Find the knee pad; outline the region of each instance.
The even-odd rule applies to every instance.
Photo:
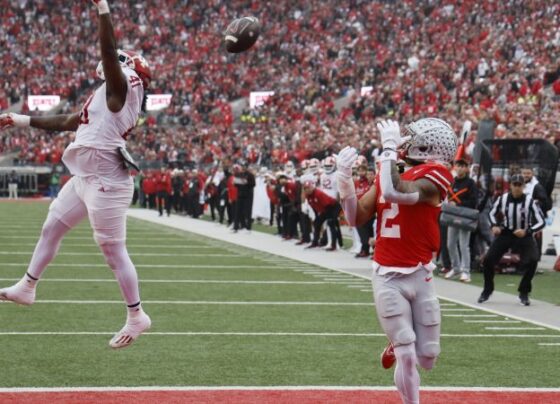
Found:
[[[396,290],[381,290],[376,297],[376,309],[382,326],[389,337],[395,346],[411,344],[417,339],[413,329],[412,325],[403,314],[405,309],[403,305],[408,303],[403,301],[404,299]]]
[[[436,357],[417,356],[417,361],[420,366],[421,367],[426,370],[431,370],[434,366],[437,359],[437,357]]]
[[[421,324],[425,326],[433,326],[437,325],[441,323],[441,318],[439,301],[435,298],[425,300],[420,303],[420,308],[419,319]]]

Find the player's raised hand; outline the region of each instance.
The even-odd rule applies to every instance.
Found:
[[[336,165],[339,172],[349,177],[353,176],[352,175],[352,169],[353,163],[357,160],[358,156],[357,150],[354,147],[347,146],[341,150],[338,155],[334,155],[336,161]]]
[[[409,139],[409,137],[401,137],[400,128],[398,122],[391,120],[384,120],[376,124],[380,133],[381,139],[382,144],[384,149],[391,149],[396,151],[399,147]]]
[[[5,114],[0,114],[0,129],[3,129],[11,127],[26,127],[30,126],[30,118],[29,116],[12,113]]]
[[[108,2],[105,0],[91,0],[93,4],[97,7],[99,14],[105,14],[109,13],[109,9]]]

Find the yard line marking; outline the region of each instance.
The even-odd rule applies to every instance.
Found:
[[[223,248],[216,247],[204,245],[197,245],[187,244],[183,245],[181,244],[171,245],[137,244],[127,244],[127,248],[147,248],[170,249],[219,249],[223,250]],[[99,249],[98,245],[93,242],[89,244],[78,244],[68,243],[63,240],[61,247],[90,247],[94,248]],[[2,243],[2,246],[36,246],[36,243]]]
[[[486,330],[543,330],[547,328],[541,327],[485,327]]]
[[[283,385],[279,386],[147,386],[121,387],[117,386],[97,387],[16,387],[0,388],[0,393],[61,393],[84,392],[140,392],[147,391],[151,392],[182,391],[186,392],[195,391],[258,391],[339,391],[396,391],[394,386],[335,386],[331,385],[323,386],[312,385],[308,386],[303,385],[295,386],[290,386]],[[424,386],[419,388],[422,391],[445,392],[490,392],[549,393],[560,392],[560,388],[542,388],[530,387],[526,388],[508,387],[468,387],[434,386]]]
[[[373,303],[351,302],[317,302],[303,301],[299,302],[295,301],[221,301],[184,301],[160,300],[144,301],[143,299],[142,304],[184,305],[262,305],[309,306],[365,306],[369,307]],[[118,300],[37,300],[34,304],[118,304],[122,305],[124,301]],[[1,302],[5,304],[10,302]]]
[[[347,286],[349,288],[354,288],[359,289],[364,287],[364,285],[349,284],[344,286]]]
[[[216,254],[210,253],[206,254],[186,253],[138,253],[130,252],[130,256],[143,256],[166,257],[180,256],[189,257],[214,257],[247,258],[243,255],[231,254]],[[104,256],[101,252],[92,253],[74,252],[58,252],[57,255],[76,256]],[[30,255],[34,252],[30,250],[31,251],[0,251],[0,255]]]
[[[515,320],[463,320],[463,322],[468,323],[495,323],[499,324],[514,323],[521,323],[521,321]]]
[[[148,332],[141,334],[147,336],[257,336],[255,337],[264,336],[266,337],[271,336],[320,337],[349,337],[366,338],[377,337],[386,338],[386,334],[382,333],[339,333],[288,332]],[[8,331],[0,332],[0,336],[38,336],[51,335],[55,336],[64,335],[88,335],[92,336],[105,335],[114,335],[114,331],[96,332],[82,332],[78,331],[64,332],[58,331],[54,332],[46,331],[36,331],[30,332],[16,331],[12,332]],[[550,334],[537,335],[525,334],[440,334],[444,338],[555,338],[560,338],[560,335]]]
[[[211,265],[203,264],[205,265],[189,264],[178,265],[170,264],[165,265],[163,264],[135,264],[135,267],[140,268],[148,268],[191,269],[245,269],[249,268],[256,269],[276,269],[289,270],[292,268],[286,267],[277,267],[263,266],[260,264],[232,265]],[[95,268],[99,267],[106,268],[108,264],[71,264],[55,263],[49,265],[52,267],[95,267]],[[21,266],[27,267],[29,263],[0,263],[0,266],[22,267]]]
[[[447,317],[472,317],[489,318],[493,318],[498,317],[498,315],[492,314],[445,314],[442,316]]]
[[[206,284],[273,284],[284,285],[282,284],[291,285],[291,284],[298,285],[328,285],[328,282],[316,281],[259,281],[237,280],[172,280],[168,279],[164,280],[154,279],[140,279],[139,283],[183,283]],[[46,278],[41,280],[41,282],[74,282],[113,283],[117,282],[114,278],[100,279],[94,279],[88,278],[80,279]],[[0,281],[19,281],[21,278],[0,278]]]
[[[371,293],[372,291],[372,289],[363,289],[359,290],[362,292],[366,292]]]
[[[448,311],[465,312],[472,312],[476,311],[474,309],[466,308],[444,308],[446,309],[441,309],[441,311]]]
[[[538,345],[543,346],[560,346],[560,343],[538,343]]]

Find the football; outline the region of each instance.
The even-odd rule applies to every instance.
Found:
[[[258,19],[254,17],[242,17],[231,22],[224,33],[224,39],[226,46],[226,50],[230,53],[239,53],[250,49],[256,42],[260,33],[260,25]]]

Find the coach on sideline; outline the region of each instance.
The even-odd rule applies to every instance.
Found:
[[[496,237],[489,249],[483,264],[484,276],[484,287],[477,303],[482,303],[488,300],[494,289],[494,268],[506,251],[510,248],[520,253],[520,265],[524,273],[518,288],[520,303],[528,307],[530,303],[528,295],[531,291],[531,282],[536,270],[538,259],[537,245],[532,235],[542,229],[545,224],[544,216],[535,199],[523,192],[525,184],[522,174],[513,174],[510,181],[510,192],[504,194],[497,198],[490,213],[490,218],[493,233]]]

